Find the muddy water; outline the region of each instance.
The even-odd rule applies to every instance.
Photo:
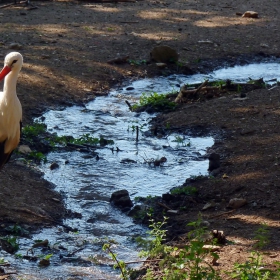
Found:
[[[137,249],[131,239],[135,236],[144,235],[147,229],[133,223],[132,219],[128,217],[109,203],[110,196],[116,190],[127,189],[133,199],[138,196],[160,195],[175,186],[181,185],[187,177],[207,174],[208,161],[204,157],[207,148],[213,145],[215,140],[211,137],[195,138],[184,135],[172,134],[160,139],[151,137],[148,132],[149,120],[154,116],[143,113],[139,114],[130,112],[125,102],[126,99],[132,104],[138,101],[140,95],[144,92],[165,92],[176,91],[184,83],[192,84],[208,79],[212,80],[230,78],[239,82],[247,81],[248,76],[255,80],[263,76],[269,80],[276,78],[272,73],[280,73],[278,64],[266,64],[260,68],[260,64],[239,68],[234,68],[219,70],[208,75],[180,76],[171,76],[167,78],[146,79],[134,82],[113,90],[108,97],[99,97],[82,107],[76,106],[60,111],[50,111],[43,115],[50,132],[55,132],[59,135],[72,135],[77,137],[88,133],[97,137],[101,136],[114,141],[113,150],[107,148],[97,149],[98,160],[96,154],[76,151],[70,152],[53,152],[48,155],[48,163],[40,167],[45,174],[45,178],[56,185],[56,190],[64,195],[67,208],[78,214],[77,218],[65,220],[65,224],[76,229],[75,232],[66,232],[60,227],[49,228],[33,236],[33,240],[41,240],[48,239],[51,245],[51,250],[43,252],[39,249],[35,249],[34,255],[44,255],[52,253],[51,264],[48,268],[39,268],[37,262],[11,259],[8,255],[2,256],[17,267],[18,271],[27,279],[118,279],[119,272],[113,270],[111,261],[107,254],[102,251],[101,246],[108,238],[116,243],[113,248],[119,259],[126,261],[137,260]],[[30,246],[30,240],[20,238],[20,249],[18,253],[24,255]],[[147,163],[165,156],[167,160],[161,167],[155,167]],[[58,169],[50,170],[49,166],[50,162],[56,162],[60,165]],[[135,125],[140,128],[139,140],[136,141]],[[263,73],[255,73],[260,69]]]

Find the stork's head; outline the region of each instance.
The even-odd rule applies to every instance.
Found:
[[[23,58],[21,54],[17,52],[12,52],[5,56],[4,67],[1,71],[0,74],[0,81],[4,79],[7,74],[12,71],[19,72],[21,69],[23,62]]]

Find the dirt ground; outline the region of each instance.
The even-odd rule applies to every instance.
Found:
[[[30,9],[24,5],[10,5],[0,10],[0,55],[2,62],[5,54],[13,50],[21,52],[24,58],[24,66],[19,78],[17,91],[23,107],[23,126],[31,123],[33,118],[50,109],[85,102],[97,96],[106,94],[110,88],[124,80],[177,72],[184,72],[187,68],[196,71],[206,71],[215,67],[271,58],[272,54],[278,58],[280,37],[279,29],[280,23],[279,15],[280,7],[278,1],[206,0],[143,0],[127,2],[107,3],[64,1],[30,1],[38,9]],[[213,207],[202,212],[203,218],[209,222],[212,229],[224,230],[226,237],[235,243],[221,248],[218,270],[229,269],[234,261],[244,261],[252,248],[252,238],[256,229],[262,224],[267,224],[270,231],[270,244],[265,250],[265,262],[271,264],[280,259],[279,224],[280,207],[278,194],[280,184],[279,153],[278,140],[279,142],[280,89],[277,87],[271,90],[265,89],[251,91],[243,100],[235,100],[234,96],[212,99],[201,103],[183,104],[174,112],[162,115],[154,122],[154,126],[162,127],[169,123],[170,127],[175,127],[185,131],[194,128],[207,129],[216,133],[216,143],[212,150],[221,155],[221,166],[216,175],[215,180],[206,180],[194,182],[200,192],[200,199],[189,205],[189,211],[174,217],[174,227],[184,224],[192,220],[207,202],[214,202]],[[53,186],[43,180],[41,174],[17,163],[14,157],[0,173],[1,188],[0,211],[1,226],[10,223],[28,224],[32,226],[60,222],[66,213],[63,204],[63,198],[53,190]],[[157,68],[154,63],[140,64],[144,60],[148,61],[151,48],[166,44],[180,53],[180,67],[170,65],[163,69]],[[226,214],[229,210],[226,206],[231,198],[243,198],[247,200],[247,205]],[[127,56],[134,63],[108,64],[111,59]],[[244,18],[239,15],[249,10],[259,12],[259,18]],[[10,3],[1,1],[2,6]]]

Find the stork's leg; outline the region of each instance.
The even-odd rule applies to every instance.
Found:
[[[8,162],[12,154],[12,152],[10,153],[4,153],[5,148],[5,144],[6,140],[5,141],[0,143],[0,169],[2,168],[4,164]]]

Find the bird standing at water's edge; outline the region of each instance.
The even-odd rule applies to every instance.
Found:
[[[16,87],[17,83],[18,75],[22,67],[23,62],[23,58],[21,54],[17,52],[11,52],[5,57],[4,66],[0,73],[0,81],[5,78],[4,83],[3,92],[0,92],[0,171],[4,164],[8,162],[14,149],[18,146],[20,140],[20,136],[22,123],[22,108],[16,92]]]

